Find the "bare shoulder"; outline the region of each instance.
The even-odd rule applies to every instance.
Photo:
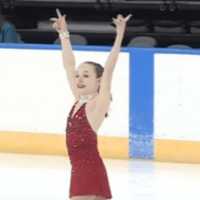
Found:
[[[90,113],[94,113],[95,114],[96,112],[96,115],[100,115],[104,116],[108,111],[111,100],[111,96],[102,98],[101,97],[97,95],[94,99],[89,102],[88,103],[88,110]]]
[[[105,114],[107,113],[109,108],[110,100],[109,101],[101,102],[99,105],[98,97],[95,97],[95,98],[88,102],[86,106],[86,115],[89,122],[92,128],[97,132],[105,118]]]

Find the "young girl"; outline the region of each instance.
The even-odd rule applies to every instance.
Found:
[[[75,99],[75,102],[69,114],[67,122],[66,133],[66,143],[69,156],[72,167],[71,175],[70,194],[71,200],[104,200],[112,198],[108,179],[105,167],[97,148],[97,132],[106,116],[108,111],[111,99],[111,84],[113,71],[118,57],[126,26],[126,22],[130,19],[131,14],[124,18],[122,15],[118,15],[116,19],[114,17],[113,21],[116,27],[116,36],[114,44],[106,62],[104,69],[100,64],[89,61],[83,63],[79,65],[77,71],[75,68],[75,59],[73,54],[65,15],[62,16],[59,10],[57,9],[58,18],[51,18],[54,22],[53,26],[59,34],[62,46],[63,60],[65,70],[73,94]]]

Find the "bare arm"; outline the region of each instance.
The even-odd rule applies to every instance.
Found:
[[[116,35],[114,43],[110,53],[105,64],[103,76],[102,76],[100,88],[98,97],[97,102],[97,107],[101,107],[103,103],[108,104],[110,101],[110,94],[112,77],[115,66],[119,55],[121,46],[123,39],[127,21],[130,19],[131,15],[128,15],[125,19],[123,16],[119,15],[118,14],[117,19],[113,19],[114,23],[116,26]]]
[[[70,40],[69,35],[68,29],[66,21],[66,17],[64,14],[63,17],[58,9],[56,10],[58,18],[52,18],[53,21],[55,21],[53,25],[54,29],[59,33],[60,42],[61,40],[62,54],[63,62],[67,77],[68,81],[69,81],[70,87],[75,98],[78,99],[77,86],[76,88],[75,79],[76,72],[75,67],[76,63],[75,62],[75,56],[74,56]]]

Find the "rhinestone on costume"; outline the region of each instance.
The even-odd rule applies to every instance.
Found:
[[[70,188],[71,186],[71,190],[70,196],[77,195],[72,191],[78,191],[82,194],[85,193],[85,188],[93,194],[93,190],[101,192],[99,189],[99,185],[101,185],[102,194],[109,198],[106,199],[111,199],[110,189],[107,178],[105,175],[106,174],[104,165],[98,151],[97,144],[97,134],[94,133],[87,119],[86,112],[86,107],[82,107],[83,109],[77,112],[74,117],[72,116],[73,110],[71,110],[70,118],[68,118],[69,126],[68,133],[70,133],[66,135],[67,147],[69,151],[69,157],[71,161],[72,169],[71,183]],[[87,179],[87,184],[84,185],[84,187],[79,187],[80,179],[83,177]],[[71,108],[74,109],[75,105]]]

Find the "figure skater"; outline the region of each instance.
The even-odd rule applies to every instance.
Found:
[[[90,61],[86,61],[79,65],[77,71],[75,68],[75,60],[72,49],[66,16],[61,14],[57,8],[57,18],[50,18],[54,21],[53,28],[58,32],[61,42],[64,67],[66,71],[67,78],[69,82],[71,90],[75,99],[75,102],[68,116],[66,128],[66,145],[72,168],[71,173],[71,178],[69,196],[71,200],[104,200],[112,198],[107,172],[97,147],[97,133],[107,114],[111,100],[111,86],[112,76],[120,51],[121,44],[123,39],[127,21],[130,19],[131,15],[124,17],[118,14],[117,18],[113,18],[113,22],[116,27],[116,37],[111,51],[105,64],[104,68],[98,63]]]

